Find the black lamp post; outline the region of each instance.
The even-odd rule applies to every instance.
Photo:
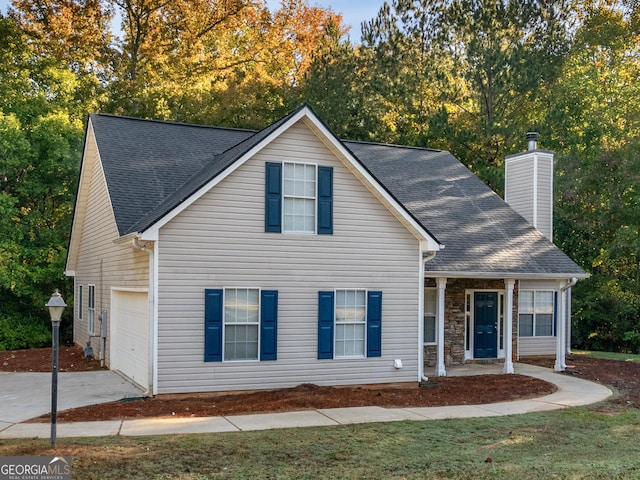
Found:
[[[66,306],[67,306],[57,288],[45,306],[49,309],[52,325],[52,344],[53,348],[52,357],[52,384],[51,407],[51,443],[52,447],[56,447],[57,400],[57,388],[58,366],[59,330],[60,323],[62,314]]]

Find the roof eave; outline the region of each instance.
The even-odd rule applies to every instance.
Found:
[[[562,280],[576,278],[580,280],[589,278],[591,275],[585,272],[581,273],[571,272],[573,273],[534,273],[512,272],[471,272],[449,271],[438,271],[424,270],[425,276],[430,277],[460,278],[467,279],[471,278],[476,279],[501,279],[505,278],[526,279],[530,280],[533,279],[545,279]]]

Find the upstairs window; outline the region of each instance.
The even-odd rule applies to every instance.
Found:
[[[316,165],[293,163],[285,163],[283,175],[283,232],[308,233],[315,233],[316,229]]]
[[[265,232],[280,233],[333,234],[333,168],[326,166],[317,166],[313,164],[297,163],[290,162],[280,163],[267,162],[265,173]]]

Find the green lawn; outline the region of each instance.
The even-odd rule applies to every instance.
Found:
[[[505,417],[377,424],[200,435],[183,435],[137,438],[59,439],[56,454],[73,456],[74,478],[91,479],[318,479],[414,479],[640,479],[640,409],[629,409],[614,415],[593,412],[586,408],[574,408],[551,412]],[[53,455],[46,440],[0,441],[0,455]]]
[[[609,352],[589,351],[573,350],[571,354],[578,356],[585,356],[595,358],[605,359],[609,360],[626,361],[640,362],[640,355],[634,354],[629,354]]]

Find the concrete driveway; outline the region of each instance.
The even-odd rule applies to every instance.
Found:
[[[144,393],[142,389],[112,371],[101,370],[89,372],[63,372],[58,374],[58,412],[66,409],[119,400],[124,398],[141,397]],[[51,373],[12,373],[0,372],[0,430],[8,424],[18,423],[51,412]]]

